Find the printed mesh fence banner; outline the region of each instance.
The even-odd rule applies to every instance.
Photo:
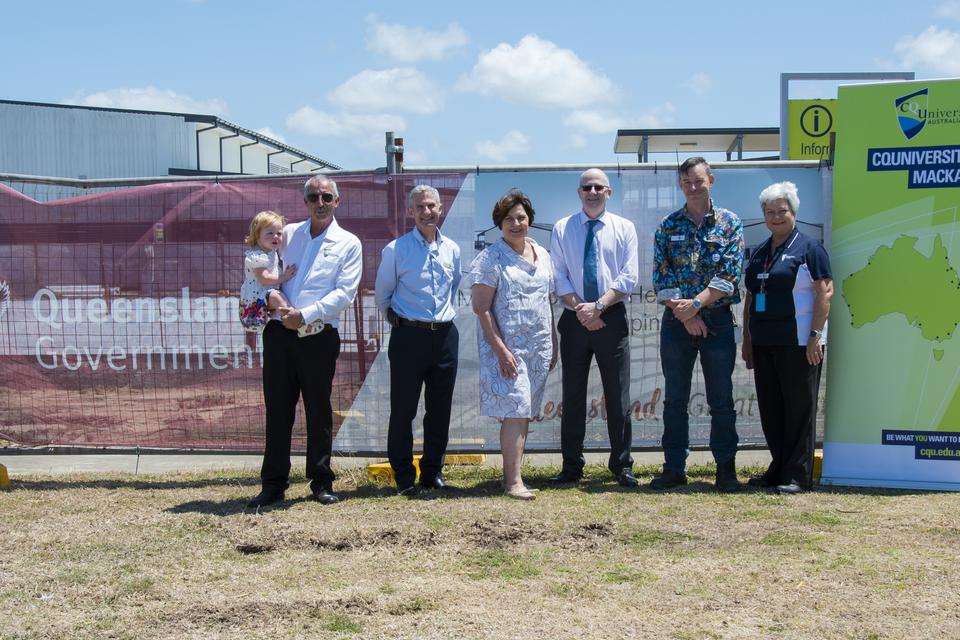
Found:
[[[238,320],[238,296],[243,277],[243,240],[251,218],[262,209],[276,211],[291,221],[305,220],[301,177],[162,183],[40,202],[0,183],[0,440],[15,446],[125,447],[261,451],[264,429],[260,336],[244,332]],[[389,326],[374,305],[373,287],[381,250],[391,240],[413,227],[405,212],[405,196],[415,184],[427,183],[439,189],[445,212],[441,231],[460,245],[465,270],[482,246],[500,237],[489,218],[494,201],[508,188],[518,186],[531,194],[537,213],[532,238],[548,246],[551,223],[578,209],[577,171],[472,172],[335,175],[341,197],[336,219],[362,240],[364,265],[359,295],[340,321],[342,348],[334,384],[335,449],[342,452],[385,453],[389,410]],[[683,205],[673,172],[636,169],[610,173],[615,195],[608,207],[634,221],[639,235],[641,281],[627,305],[631,329],[631,389],[635,447],[657,447],[662,434],[663,381],[659,360],[660,308],[651,290],[652,234],[661,217]],[[762,229],[756,195],[768,183],[789,178],[801,186],[801,222],[819,226],[829,214],[829,173],[793,168],[719,170],[715,193],[721,204],[741,213],[755,240]],[[466,290],[459,293],[460,360],[451,425],[450,451],[497,451],[498,423],[478,415],[477,323]],[[528,450],[559,449],[561,363],[549,378],[542,417],[531,423]],[[733,378],[741,443],[763,443],[751,374],[738,362]],[[608,447],[600,377],[594,365],[588,391],[586,448]],[[700,372],[696,367],[690,406],[691,444],[708,443],[709,413]],[[297,451],[306,449],[301,410],[292,440]],[[422,404],[415,426],[415,443],[421,442]]]

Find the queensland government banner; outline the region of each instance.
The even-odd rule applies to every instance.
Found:
[[[275,210],[294,222],[305,219],[301,177],[272,177],[225,181],[186,181],[58,197],[41,202],[0,184],[0,444],[185,448],[256,450],[262,448],[264,414],[261,383],[262,347],[258,335],[244,333],[237,316],[237,291],[243,279],[243,238],[252,215],[263,209]],[[443,233],[460,244],[465,268],[486,244],[500,238],[490,216],[494,202],[509,188],[520,187],[532,196],[537,211],[533,238],[548,246],[552,224],[580,207],[577,191],[580,170],[451,172],[355,173],[336,177],[342,201],[336,215],[342,226],[362,238],[364,269],[357,300],[340,318],[342,349],[333,386],[335,446],[340,452],[384,452],[390,405],[388,348],[391,329],[374,305],[373,285],[382,247],[414,226],[404,207],[406,194],[416,183],[437,186],[444,206]],[[657,447],[662,435],[663,382],[659,358],[659,324],[662,311],[651,289],[653,231],[662,217],[683,205],[674,169],[609,169],[614,194],[609,207],[632,221],[638,231],[641,280],[627,306],[631,331],[631,409],[635,447]],[[817,233],[828,216],[829,172],[816,167],[734,165],[718,169],[713,199],[743,216],[748,245],[757,245],[766,235],[756,194],[772,182],[790,179],[800,186],[803,202],[799,220]],[[451,427],[451,450],[489,451],[498,449],[498,424],[478,414],[477,323],[465,288],[457,300],[461,348]],[[555,370],[548,381],[542,416],[533,423],[528,450],[558,449],[562,370]],[[738,363],[733,378],[741,443],[763,443],[751,373]],[[607,446],[603,396],[598,373],[594,368],[588,388],[586,447],[597,450]],[[710,418],[701,376],[697,370],[689,406],[692,443],[708,443]],[[302,418],[298,418],[292,442],[299,451],[305,446]],[[416,419],[415,442],[421,441],[420,418]]]
[[[960,300],[960,89],[960,79],[841,87],[838,95],[845,123],[859,123],[838,133],[832,226],[832,263],[836,291],[830,317],[830,347],[823,477],[824,484],[960,490]]]

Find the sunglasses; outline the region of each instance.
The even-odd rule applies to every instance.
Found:
[[[322,199],[323,203],[331,203],[336,197],[331,193],[310,193],[306,195],[306,200],[312,203],[315,203]]]
[[[599,193],[603,191],[609,187],[603,185],[594,184],[592,185],[581,185],[580,190],[588,194],[591,191],[595,191]]]

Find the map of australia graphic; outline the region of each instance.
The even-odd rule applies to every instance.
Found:
[[[918,330],[921,337],[931,343],[934,361],[939,362],[943,357],[942,344],[952,338],[960,322],[960,276],[950,262],[947,250],[940,235],[934,236],[932,252],[928,257],[915,248],[919,238],[903,235],[896,239],[891,246],[882,246],[876,250],[862,269],[853,273],[843,281],[843,297],[850,311],[852,325],[856,330],[887,315],[901,315],[908,324]],[[953,399],[940,421],[939,428],[954,429],[960,422],[960,391],[955,390]]]

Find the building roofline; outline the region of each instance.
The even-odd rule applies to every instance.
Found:
[[[0,99],[0,104],[36,107],[80,109],[95,111],[150,115],[159,115],[184,118],[187,123],[204,123],[229,130],[248,138],[262,142],[277,149],[316,163],[325,168],[340,170],[342,167],[275,139],[243,127],[214,115],[190,113],[107,107],[40,102]]]

